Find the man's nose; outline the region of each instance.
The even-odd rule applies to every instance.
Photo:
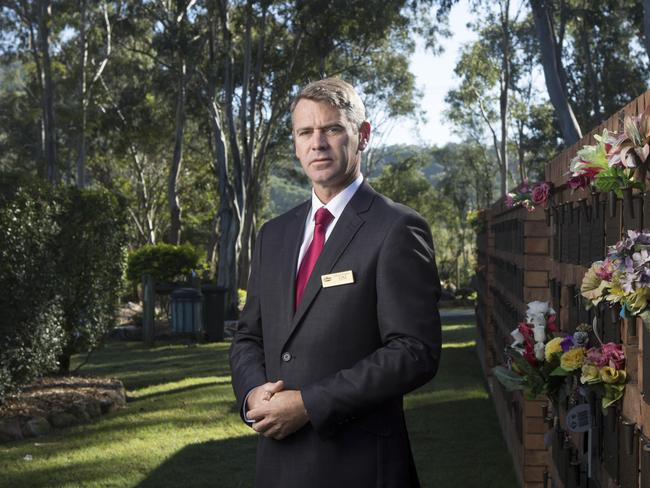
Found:
[[[311,143],[311,147],[316,150],[321,149],[327,146],[327,140],[325,132],[319,130],[315,130],[312,134]]]

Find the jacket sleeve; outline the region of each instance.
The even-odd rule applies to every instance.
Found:
[[[240,317],[230,350],[230,362],[233,388],[236,398],[238,410],[245,422],[243,404],[248,394],[253,388],[266,383],[266,376],[259,288],[261,269],[261,259],[263,227],[259,231],[255,245],[248,286],[246,303]]]
[[[413,211],[398,218],[387,234],[379,252],[376,274],[377,320],[382,346],[350,368],[338,372],[303,388],[301,394],[312,425],[322,437],[326,437],[335,433],[339,426],[375,410],[390,400],[401,399],[402,395],[424,384],[434,376],[438,367],[441,350],[441,329],[437,303],[440,293],[440,285],[429,227],[425,220]]]

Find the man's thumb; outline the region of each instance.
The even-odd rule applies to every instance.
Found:
[[[273,393],[276,393],[282,391],[284,387],[284,383],[283,380],[279,380],[274,383],[270,383],[267,387],[266,391]]]

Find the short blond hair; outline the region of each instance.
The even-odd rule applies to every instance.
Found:
[[[352,85],[338,78],[326,78],[310,83],[302,88],[291,104],[291,113],[293,114],[297,104],[302,99],[306,99],[318,102],[324,102],[335,108],[341,110],[355,130],[358,130],[363,122],[366,121],[366,114],[364,104]]]

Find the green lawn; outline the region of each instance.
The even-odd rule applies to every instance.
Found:
[[[114,343],[95,354],[82,371],[86,374],[118,377],[124,382],[131,400],[125,409],[106,416],[91,424],[63,430],[41,438],[0,445],[0,487],[15,488],[40,487],[203,487],[220,488],[252,486],[255,437],[240,421],[229,382],[227,344],[215,344],[192,347],[173,345],[148,350],[135,343]],[[445,325],[444,330],[445,348],[439,374],[433,382],[409,395],[406,400],[407,417],[417,464],[423,486],[439,488],[451,487],[506,488],[517,486],[511,464],[499,431],[493,407],[484,389],[479,365],[473,348],[475,330],[472,325]]]

